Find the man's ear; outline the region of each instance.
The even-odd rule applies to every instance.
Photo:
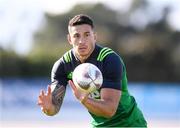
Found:
[[[69,34],[67,34],[67,39],[70,45],[72,45],[71,38]]]

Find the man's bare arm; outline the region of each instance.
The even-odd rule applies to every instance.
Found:
[[[39,96],[38,100],[38,104],[41,108],[43,112],[47,115],[52,116],[59,112],[60,108],[62,104],[65,93],[65,89],[66,90],[64,86],[58,85],[54,85],[54,84],[50,86],[48,86],[48,89],[46,94],[43,90],[42,90]],[[50,89],[54,86],[55,86],[54,89]]]
[[[107,88],[103,88],[101,91],[101,99],[95,99],[97,100],[87,97],[87,99],[85,99],[82,103],[90,112],[98,116],[103,116],[101,117],[109,118],[113,116],[116,112],[119,102],[121,96],[121,92],[122,91],[113,89]]]
[[[52,104],[54,105],[55,109],[55,113],[54,114],[58,113],[62,104],[65,94],[66,87],[65,89],[65,87],[61,85],[57,85],[57,86],[52,93]]]
[[[93,99],[88,97],[88,94],[82,92],[77,89],[72,81],[69,81],[69,85],[70,85],[72,89],[74,94],[79,101],[92,113],[98,116],[103,116],[101,117],[109,118],[113,116],[116,112],[119,102],[119,101],[121,97],[121,91],[119,90],[107,88],[103,88],[101,91],[101,99]]]

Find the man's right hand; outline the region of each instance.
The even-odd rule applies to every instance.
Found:
[[[44,113],[48,115],[54,115],[55,111],[55,107],[52,102],[52,94],[50,85],[49,85],[46,94],[44,90],[41,90],[40,94],[38,98],[38,104],[41,108]]]

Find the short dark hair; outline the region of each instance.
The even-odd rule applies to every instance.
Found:
[[[75,15],[71,20],[70,18],[69,25],[70,26],[74,26],[78,25],[87,24],[91,26],[93,29],[94,27],[93,21],[91,17],[85,14],[78,14],[80,15]]]

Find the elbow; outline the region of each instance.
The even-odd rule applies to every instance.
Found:
[[[49,116],[53,116],[57,114],[57,112],[44,111],[43,111],[45,115]]]
[[[56,105],[57,106],[53,106],[51,109],[47,110],[43,110],[44,113],[48,116],[53,116],[57,114],[59,112],[60,108],[60,107]]]
[[[45,115],[49,116],[53,116],[57,114],[55,113],[49,113]]]

